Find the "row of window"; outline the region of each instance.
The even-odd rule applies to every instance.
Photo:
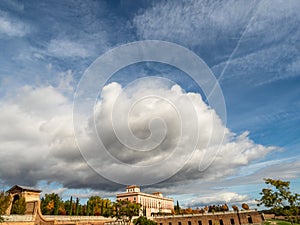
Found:
[[[230,219],[231,225],[235,225],[235,220],[232,218]],[[208,220],[208,225],[213,225],[213,221],[212,220]],[[224,223],[222,219],[220,219],[219,222],[220,225],[224,225]],[[198,223],[198,225],[203,225],[201,220],[199,220]],[[188,221],[188,225],[192,225],[192,222],[190,221]],[[182,225],[182,221],[181,223],[179,220],[178,225]],[[171,223],[170,221],[168,225],[172,225],[172,221]],[[161,225],[163,225],[163,223],[158,224]]]
[[[139,202],[144,206],[148,208],[158,208],[156,209],[163,208],[161,209],[167,208],[172,209],[173,207],[173,203],[166,202],[163,200],[152,199],[146,198],[142,198],[140,197],[138,202]],[[136,197],[134,197],[134,202],[136,202]]]
[[[249,224],[252,224],[253,222],[251,216],[248,216],[247,219]],[[230,224],[233,225],[235,225],[235,221],[234,218],[231,218],[230,220]],[[213,225],[213,221],[212,220],[208,220],[208,224],[206,225]],[[219,225],[224,225],[224,223],[222,219],[219,220]],[[203,225],[201,220],[199,220],[197,225]],[[192,222],[190,221],[188,221],[188,225],[192,225]],[[179,220],[178,225],[182,225],[182,224]],[[170,221],[168,225],[172,225],[172,221],[171,223]],[[163,223],[158,224],[161,225],[163,225]]]
[[[169,202],[162,200],[154,199],[139,197],[138,199],[135,197],[133,197],[133,202],[137,202],[139,203],[143,206],[147,208],[167,209],[173,209],[173,202]],[[129,199],[127,196],[126,200],[128,201]],[[126,199],[124,198],[118,198],[121,199]]]

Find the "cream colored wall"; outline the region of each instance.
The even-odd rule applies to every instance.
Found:
[[[4,222],[0,224],[3,225],[35,225],[35,224],[34,220],[33,222],[27,222],[17,221],[14,221],[10,222]]]
[[[31,201],[29,202],[34,201],[40,201],[40,193],[32,192],[24,191],[26,192],[22,192],[22,196],[25,197],[25,201],[27,202]]]
[[[140,203],[143,206],[141,207],[146,207],[146,215],[149,216],[153,213],[157,213],[162,212],[167,213],[171,213],[174,208],[174,204],[172,199],[169,200],[161,197],[157,195],[150,196],[152,195],[148,195],[137,193],[131,193],[130,195],[126,196],[119,197],[116,199],[123,199],[123,200],[127,199],[132,202]]]
[[[8,208],[5,213],[5,215],[10,215],[10,213],[13,201],[15,195],[17,195],[21,196],[25,198],[25,202],[27,203],[28,202],[40,202],[40,193],[36,192],[25,191],[21,192],[16,192],[12,194],[10,194],[11,200],[10,204]]]

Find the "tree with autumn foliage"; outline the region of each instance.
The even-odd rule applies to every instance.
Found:
[[[111,216],[112,212],[112,206],[113,206],[112,202],[108,199],[101,198],[100,196],[91,196],[88,201],[87,204],[87,210],[86,215],[90,215],[103,216],[107,217]]]
[[[64,207],[62,207],[63,203],[62,199],[56,193],[52,193],[50,194],[45,194],[45,195],[41,200],[41,210],[43,215],[57,215],[61,214],[61,210],[64,210]]]
[[[221,211],[225,212],[230,210],[229,209],[229,208],[227,204],[225,204],[221,206]]]
[[[234,205],[232,205],[232,209],[235,211],[239,211],[239,210],[238,206]]]
[[[245,210],[249,210],[249,205],[245,203],[242,203],[242,208]]]

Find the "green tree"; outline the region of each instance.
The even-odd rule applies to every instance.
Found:
[[[13,202],[11,210],[11,214],[15,214],[24,215],[26,211],[26,205],[25,198],[21,196],[17,200]]]
[[[140,217],[134,220],[133,223],[136,225],[156,225],[158,224],[154,221],[149,219],[146,219],[148,218],[144,216],[140,216]]]
[[[53,213],[54,215],[58,215],[59,213],[59,209],[62,202],[62,201],[58,195],[56,194],[54,198],[54,206]]]
[[[76,204],[75,215],[78,216],[80,207],[79,200],[78,196],[76,199]]]
[[[99,215],[107,217],[112,216],[112,209],[113,205],[111,201],[108,199],[104,199],[99,196],[91,196],[88,201],[87,203],[88,209],[87,215]]]
[[[114,203],[114,207],[115,211],[114,216],[115,216],[117,220],[121,220],[126,224],[130,224],[133,216],[138,216],[140,212],[141,208],[141,204],[128,201],[129,200],[119,200]]]
[[[103,215],[104,217],[108,217],[112,216],[112,211],[113,203],[108,199],[104,199],[104,210]]]
[[[63,209],[62,205],[63,203],[62,199],[56,193],[52,193],[50,194],[45,194],[45,195],[41,200],[41,208],[42,214],[47,215],[57,215],[62,212],[61,211],[60,209]]]
[[[300,195],[296,193],[292,193],[290,190],[290,182],[288,181],[283,181],[279,179],[277,179],[279,180],[267,178],[269,179],[264,179],[266,184],[269,186],[267,188],[263,188],[261,192],[260,193],[261,197],[258,201],[258,206],[264,205],[265,207],[270,208],[275,214],[280,215],[284,215],[288,217],[289,221],[293,224],[293,221],[292,216],[296,216],[299,214],[300,196]]]
[[[180,208],[178,200],[177,201],[176,206],[174,208],[176,214],[180,214]]]
[[[73,212],[73,198],[71,195],[69,205],[69,215],[71,216]]]
[[[86,216],[87,216],[91,215],[89,213],[90,209],[90,205],[89,201],[87,201],[86,208]]]
[[[2,191],[0,193],[0,222],[3,222],[3,218],[2,215],[4,215],[10,204],[11,200],[10,196],[6,193]]]
[[[101,205],[103,200],[102,199],[100,196],[91,196],[88,201],[89,206],[90,210],[89,214],[94,216],[95,215],[99,215],[101,214],[100,209],[101,211]]]

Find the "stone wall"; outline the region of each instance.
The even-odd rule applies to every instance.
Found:
[[[107,223],[115,221],[115,219],[103,217],[101,216],[54,216],[50,215],[52,216],[43,216],[44,219],[51,221],[55,221],[54,225],[74,224],[78,225],[89,224],[98,225],[102,225],[105,223]]]
[[[1,216],[4,218],[4,222],[0,224],[3,225],[12,225],[10,224],[17,225],[34,225],[34,221],[35,219],[33,215],[9,215],[7,216]]]
[[[248,210],[249,211],[242,211],[238,213],[234,212],[209,213],[189,215],[182,215],[166,216],[154,217],[153,220],[159,224],[157,225],[234,225],[257,224],[262,224],[262,218],[260,214],[256,211],[252,211]]]

